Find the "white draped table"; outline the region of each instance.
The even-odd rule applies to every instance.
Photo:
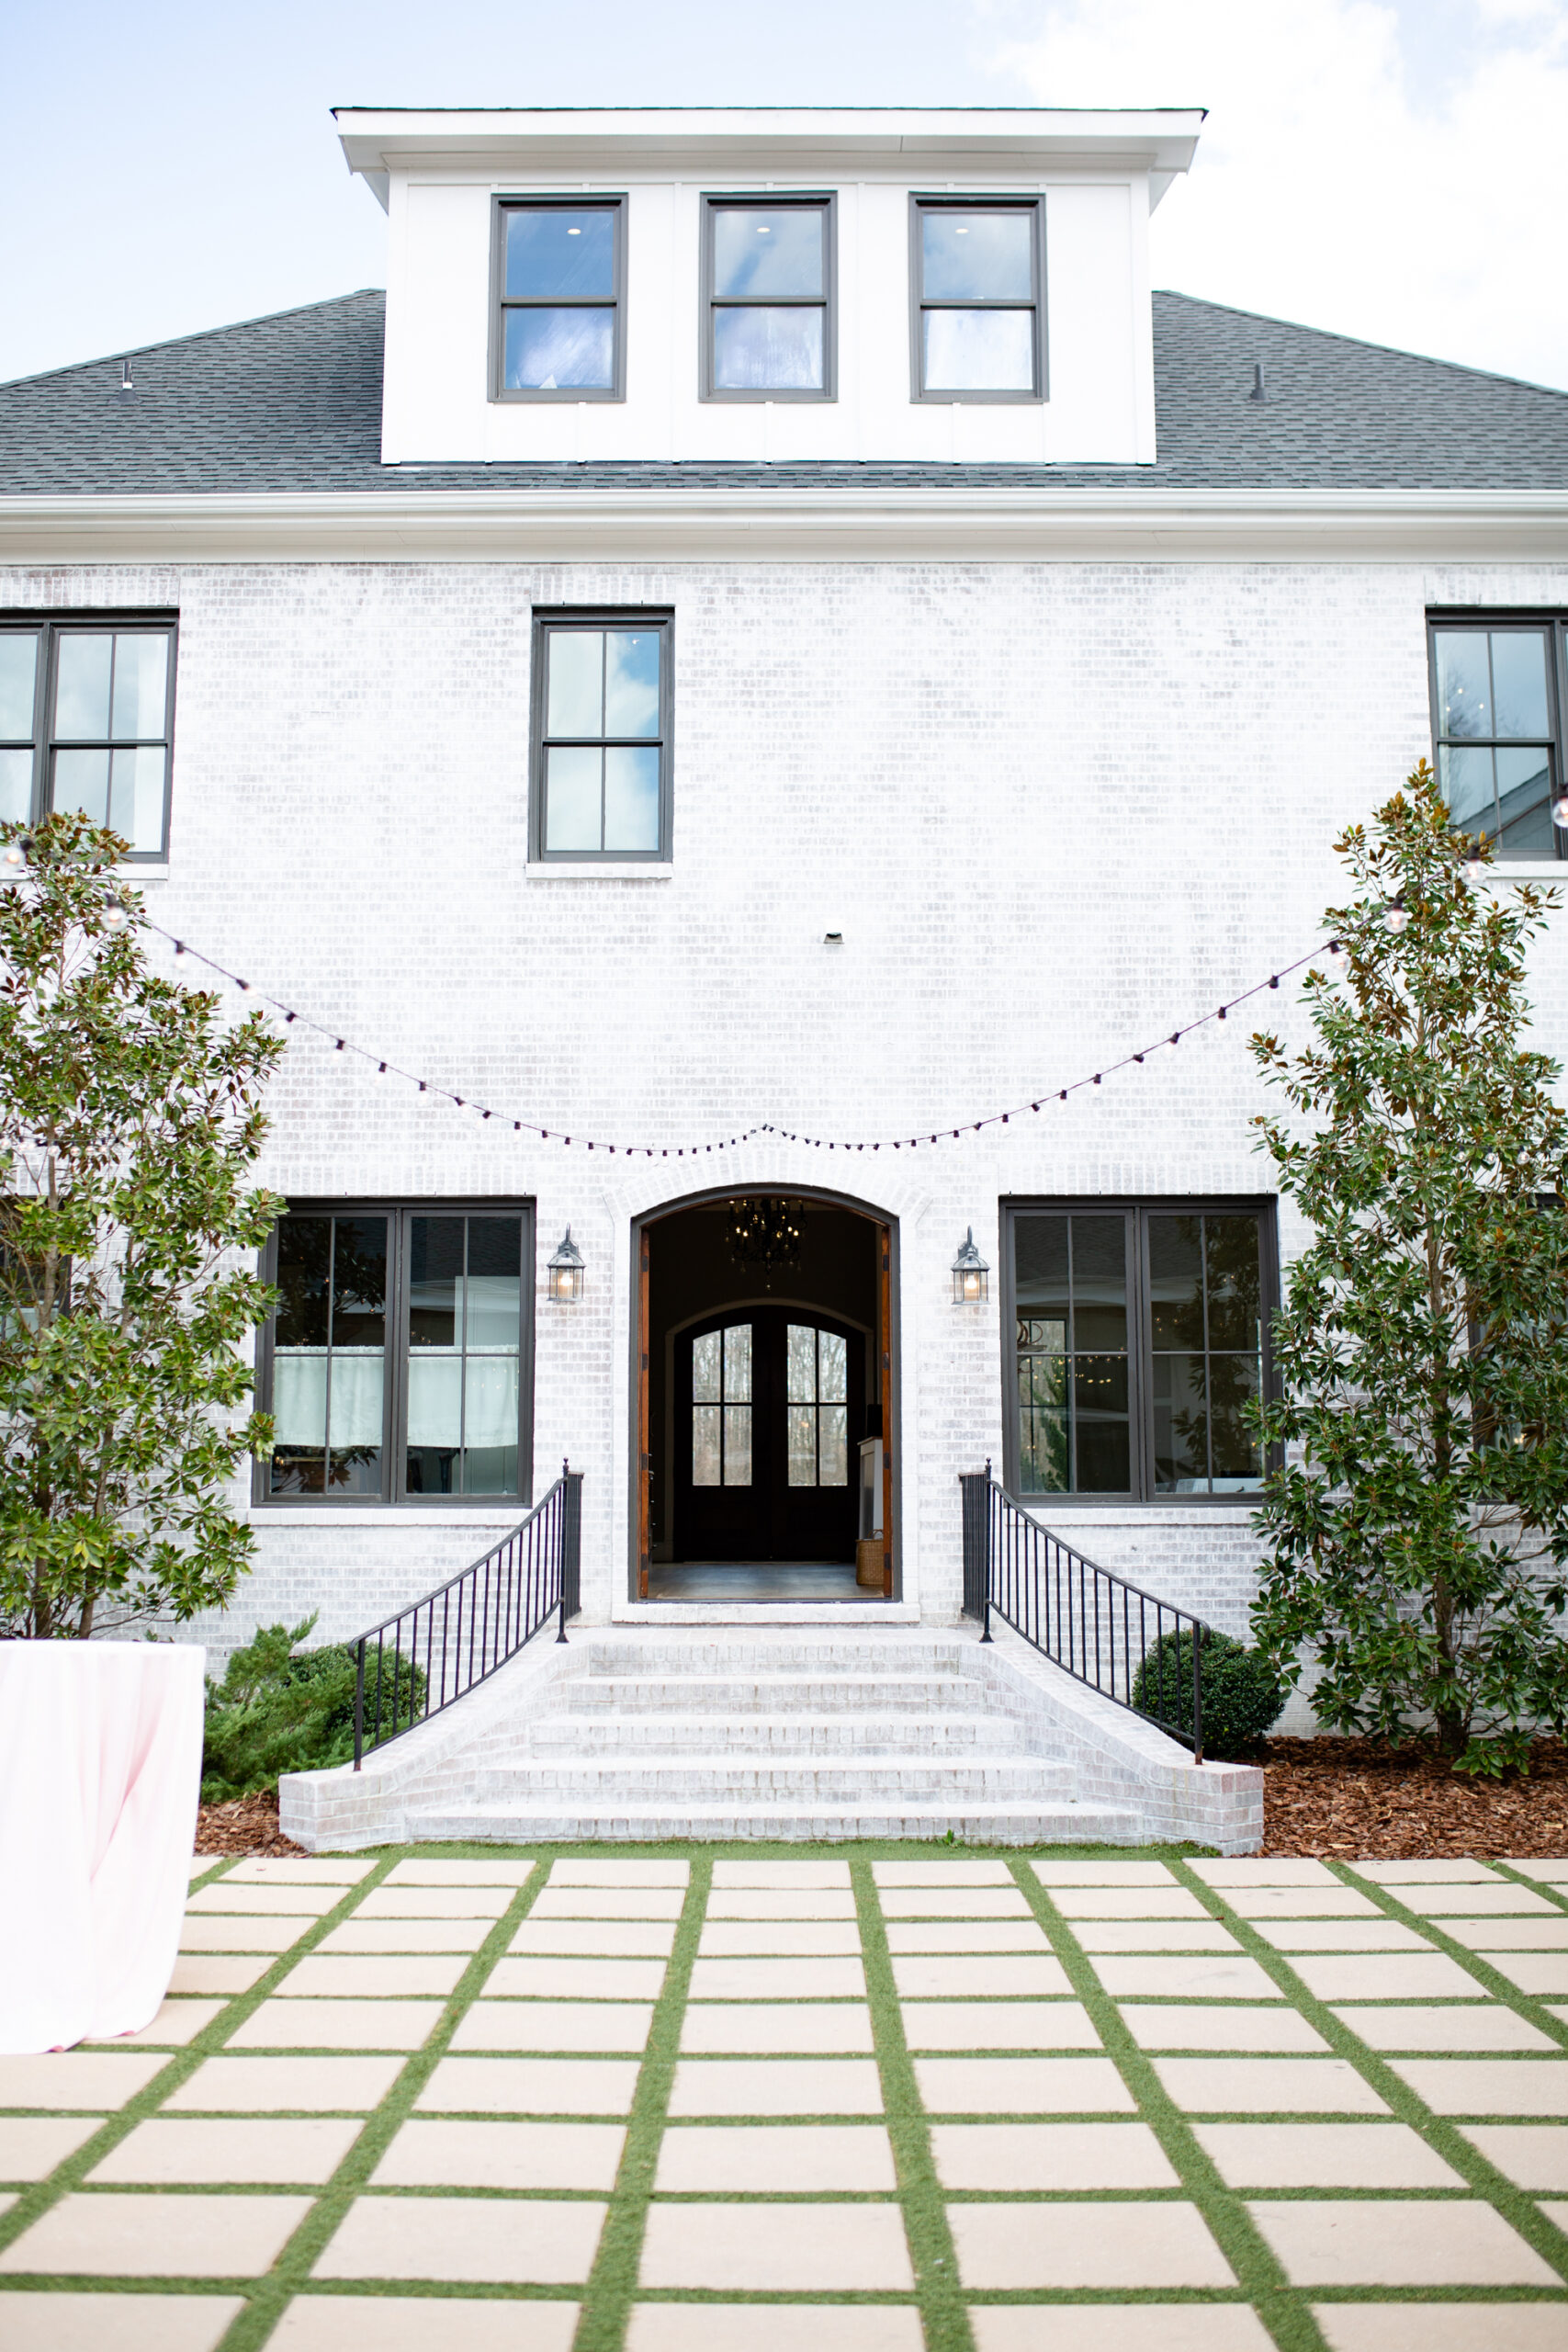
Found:
[[[137,2031],[153,2019],[172,1979],[186,1895],[200,1783],[205,1652],[199,1645],[100,1641],[0,1641],[0,2054],[31,2053]]]

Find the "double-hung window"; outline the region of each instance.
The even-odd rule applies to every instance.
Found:
[[[914,198],[911,207],[913,369],[915,397],[919,400],[999,402],[1040,401],[1045,394],[1043,203],[1038,198],[1015,200]]]
[[[670,618],[669,615],[570,613],[535,616],[532,855],[537,860],[657,860],[670,857]]]
[[[502,401],[614,401],[625,398],[625,199],[610,198],[501,199],[496,208],[496,396]]]
[[[529,1474],[528,1418],[533,1250],[532,1216],[524,1205],[300,1204],[281,1220],[266,1253],[265,1272],[281,1295],[262,1350],[260,1399],[275,1417],[276,1452],[257,1473],[261,1500],[419,1503],[525,1499]]]
[[[172,739],[175,628],[171,617],[109,616],[53,621],[0,618],[0,820],[29,824],[51,810],[79,812],[126,840],[131,859],[156,860],[166,855],[169,756]]]
[[[1181,1203],[1139,1204],[1080,1202],[1015,1207],[1008,1217],[1009,1476],[1019,1494],[1153,1500],[1249,1493],[1260,1485],[1264,1464],[1242,1408],[1263,1392],[1269,1377],[1269,1322],[1275,1294],[1272,1216],[1267,1203]]]
[[[1565,625],[1560,620],[1492,615],[1436,619],[1429,623],[1433,721],[1439,779],[1455,829],[1491,839],[1500,858],[1548,862],[1568,854],[1568,835],[1552,822],[1551,804],[1562,792],[1562,721]]]
[[[703,240],[704,313],[701,389],[708,400],[831,400],[835,395],[834,201],[828,196],[753,198],[709,197],[704,202]]]

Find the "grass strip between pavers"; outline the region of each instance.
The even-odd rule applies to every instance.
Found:
[[[1224,1894],[1178,1861],[1175,1873],[1270,1976],[1291,2005],[1312,2024],[1334,2054],[1352,2065],[1399,2120],[1411,2128],[1568,2283],[1568,2238],[1545,2219],[1529,2194],[1516,2187],[1470,2142],[1460,2126],[1428,2108],[1382,2053],[1371,2049],[1329,2006],[1313,1994],[1289,1960],[1225,1901]],[[1317,2302],[1519,2302],[1560,2300],[1546,2287],[1468,2285],[1445,2288],[1402,2283],[1393,2286],[1316,2285],[1311,2291]],[[1378,1883],[1336,1873],[1348,1889],[1381,1899],[1386,1916],[1426,1935],[1430,1926]],[[1269,2199],[1322,2196],[1323,2191],[1269,2191]],[[1444,1938],[1443,1946],[1461,1957],[1463,1948]],[[1452,2199],[1452,2191],[1427,2191],[1427,2197]],[[1400,2190],[1401,2199],[1420,2198],[1423,2191]],[[1505,2060],[1517,2053],[1485,2053]]]
[[[4,2250],[66,2195],[84,2188],[85,2177],[140,2122],[152,2117],[206,2058],[220,2054],[229,2038],[277,1986],[296,1963],[347,1917],[361,1896],[386,1879],[398,1856],[389,1853],[360,1880],[345,1887],[339,1902],[301,1929],[300,1938],[276,1957],[248,1992],[231,1996],[213,2018],[86,2141],[42,2179],[27,2187],[0,2219],[0,2252]],[[220,2279],[179,2276],[122,2278],[107,2274],[40,2274],[19,2272],[0,2275],[0,2291],[68,2290],[73,2291],[244,2293],[250,2281],[241,2275]],[[252,2193],[246,2184],[213,2184],[203,2194]],[[108,2185],[85,2184],[85,2194],[110,2193]],[[93,2052],[114,2051],[117,2043],[85,2044]],[[58,2115],[65,2110],[52,2109],[20,2111]],[[243,1858],[218,1858],[220,1864]],[[157,2192],[179,2195],[178,2188]]]
[[[620,2352],[635,2298],[648,2212],[678,2055],[690,1982],[711,1886],[712,1860],[706,1854],[691,1853],[687,1890],[661,1991],[655,2007],[636,2086],[624,2150],[600,2241],[582,2296],[582,2307],[573,2341],[574,2352]]]
[[[868,1861],[857,1860],[851,1867],[886,2128],[892,2143],[907,2239],[913,2266],[928,2352],[975,2352],[942,2190],[936,2176],[929,2127],[908,2049],[880,1902]]]
[[[1304,2290],[1292,2289],[1239,2194],[1228,2186],[1121,2016],[1119,2006],[1103,1989],[1078,1936],[1032,1868],[1014,1863],[1013,1872],[1081,2002],[1146,2122],[1236,2277],[1240,2290],[1282,2352],[1328,2352]],[[1119,2301],[1236,2301],[1237,2295],[1191,2290],[1117,2297]]]
[[[254,2284],[245,2310],[234,2316],[216,2352],[255,2352],[266,2342],[294,2295],[307,2287],[315,2294],[418,2294],[422,2282],[404,2278],[314,2281],[310,2271],[415,2105],[464,2017],[547,1880],[548,1869],[536,1863],[469,1960],[424,2042],[407,2058],[381,2102],[368,2114],[363,2128],[266,2274]],[[441,2281],[437,2291],[445,2295],[472,2295],[474,2286]],[[529,2289],[530,2297],[549,2297],[575,2291],[542,2286]],[[435,2188],[420,2192],[426,2195],[464,2195],[466,2190]],[[381,1873],[361,1882],[360,1892],[381,1883]]]

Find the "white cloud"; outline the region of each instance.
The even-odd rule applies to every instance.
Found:
[[[1153,223],[1155,282],[1220,301],[1548,383],[1568,387],[1568,307],[1564,303],[1564,126],[1568,124],[1568,11],[1560,0],[1439,0],[1404,10],[1371,0],[1052,0],[993,12],[1013,30],[991,59],[1043,105],[1204,104],[1211,109],[1192,175],[1171,189]]]

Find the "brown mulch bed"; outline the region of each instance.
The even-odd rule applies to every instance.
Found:
[[[1265,1743],[1265,1825],[1264,1855],[1392,1860],[1472,1856],[1561,1857],[1568,1855],[1568,1743],[1547,1739],[1535,1744],[1529,1776],[1510,1772],[1498,1781],[1457,1774],[1427,1749],[1393,1748],[1371,1740],[1324,1736],[1311,1738],[1277,1737]]]
[[[199,1807],[195,1852],[214,1857],[248,1855],[286,1857],[303,1853],[305,1849],[282,1835],[279,1826],[279,1806],[276,1792]]]

